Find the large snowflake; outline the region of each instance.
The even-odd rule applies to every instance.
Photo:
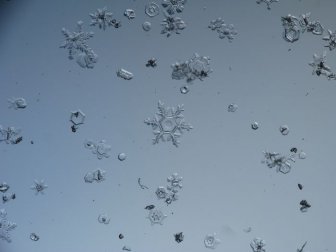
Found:
[[[153,144],[157,144],[160,140],[165,141],[172,141],[173,145],[178,147],[179,143],[178,139],[185,130],[190,131],[193,127],[189,124],[184,122],[184,116],[181,114],[184,110],[183,105],[179,105],[175,108],[165,107],[163,102],[159,101],[158,104],[158,111],[153,119],[148,118],[144,122],[148,125],[152,126],[155,137],[153,140]]]
[[[11,242],[11,238],[9,232],[14,229],[16,228],[17,224],[10,221],[8,221],[7,216],[7,212],[3,209],[1,209],[0,212],[0,239],[2,239],[8,242]]]

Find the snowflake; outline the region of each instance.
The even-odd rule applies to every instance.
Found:
[[[167,15],[166,16],[166,17],[162,22],[161,24],[163,27],[161,31],[161,34],[168,34],[165,36],[169,37],[172,33],[180,34],[180,31],[186,28],[186,24],[185,23],[182,19],[178,17],[174,17]]]
[[[183,177],[179,176],[178,173],[173,173],[172,175],[167,178],[167,182],[169,182],[169,185],[167,187],[168,190],[174,192],[174,193],[178,192],[178,190],[182,188],[182,183]]]
[[[61,46],[59,47],[62,48],[68,49],[69,54],[68,57],[72,60],[76,56],[78,52],[84,52],[93,51],[89,47],[87,43],[88,40],[93,37],[94,33],[92,32],[84,32],[82,28],[83,24],[83,22],[82,21],[78,21],[76,31],[72,32],[64,28],[63,27],[62,32],[65,38],[65,40]]]
[[[189,131],[193,128],[191,125],[184,122],[184,116],[181,114],[184,110],[183,105],[178,105],[177,108],[164,107],[164,103],[160,101],[158,103],[158,108],[159,112],[157,112],[155,117],[152,119],[149,118],[144,121],[147,125],[151,125],[152,126],[155,137],[153,140],[153,144],[157,144],[160,140],[165,141],[172,141],[173,145],[178,147],[179,143],[178,139],[185,130]]]
[[[107,158],[110,156],[108,152],[111,151],[111,146],[107,144],[105,140],[102,140],[97,143],[94,142],[90,140],[85,140],[84,144],[85,148],[86,148],[92,151],[93,154],[96,154],[98,159],[102,159],[103,157]]]
[[[271,9],[270,6],[273,2],[279,2],[279,0],[257,0],[256,3],[259,4],[263,2],[266,3],[268,11],[269,10]]]
[[[12,222],[7,220],[7,212],[3,209],[1,209],[0,212],[0,239],[7,241],[7,242],[11,242],[11,238],[9,232],[16,228],[17,227],[16,223]]]
[[[49,187],[48,186],[48,185],[45,184],[43,178],[41,181],[35,180],[34,181],[34,185],[31,186],[31,189],[34,190],[35,190],[35,195],[38,195],[39,193],[44,194],[44,190]]]
[[[107,26],[109,26],[113,25],[112,20],[112,13],[107,11],[107,7],[105,7],[101,9],[96,9],[98,10],[94,13],[90,13],[89,16],[90,16],[92,20],[90,25],[93,26],[98,25],[99,29],[101,29],[105,30]]]
[[[203,81],[206,76],[207,78],[212,71],[210,67],[210,59],[209,57],[201,56],[196,53],[195,53],[192,58],[184,62],[178,62],[174,64],[171,66],[173,70],[172,75],[172,79],[180,80],[186,78],[187,83],[191,83],[196,79]]]
[[[252,248],[253,252],[264,252],[266,251],[264,247],[266,246],[266,245],[265,241],[259,238],[255,238],[250,244],[251,248]]]
[[[212,30],[216,30],[219,35],[219,38],[224,39],[224,38],[228,38],[229,42],[233,42],[231,41],[235,38],[233,37],[238,34],[233,24],[225,24],[224,20],[220,17],[216,19],[209,22],[211,23],[207,26]]]
[[[323,40],[327,41],[329,44],[326,46],[324,47],[328,47],[330,51],[336,48],[336,31],[334,32],[333,32],[330,30],[328,30],[328,36],[323,37]]]
[[[331,68],[327,65],[326,64],[326,51],[325,51],[320,55],[314,54],[313,57],[313,61],[308,64],[312,67],[313,67],[313,69],[312,74],[314,75],[315,74],[319,76],[321,75],[325,75],[328,79],[336,79],[336,75],[335,74],[331,72]]]
[[[150,220],[151,224],[151,225],[158,224],[162,225],[163,224],[163,220],[168,216],[164,214],[163,213],[161,210],[153,209],[152,210],[151,209],[147,218]]]
[[[16,129],[15,127],[11,127],[3,128],[0,124],[0,142],[6,142],[7,144],[11,143],[12,144],[16,144],[22,141],[22,137],[18,135],[21,133],[21,129]]]
[[[217,30],[221,28],[225,23],[223,19],[220,17],[214,20],[210,21],[210,23],[208,27],[209,28],[212,30]]]
[[[104,181],[106,178],[106,171],[99,169],[95,170],[96,171],[86,173],[86,175],[84,177],[84,181],[87,183],[92,183],[93,181],[100,182]]]
[[[161,186],[159,186],[156,191],[155,194],[156,194],[158,199],[164,199],[166,198],[168,193],[167,192],[165,187]]]
[[[12,97],[14,98],[8,99],[9,106],[7,107],[12,108],[16,109],[14,110],[22,109],[26,108],[27,104],[26,100],[23,98],[16,98]]]
[[[321,25],[319,21],[309,21],[311,13],[305,13],[307,14],[302,14],[300,17],[299,23],[303,32],[308,31],[306,32],[311,32],[316,35],[322,35],[324,30],[323,26]]]
[[[220,240],[216,238],[216,233],[212,234],[210,234],[206,235],[204,239],[204,243],[205,247],[210,249],[214,249],[219,245],[221,241]]]
[[[163,0],[162,3],[162,5],[166,10],[169,15],[172,15],[176,13],[181,13],[183,11],[186,0]]]
[[[291,163],[289,162],[295,162],[294,155],[286,156],[280,155],[279,153],[273,152],[269,152],[265,151],[264,154],[265,162],[269,168],[273,168],[275,167],[277,172],[282,172],[280,173],[286,174],[290,172],[291,168]]]

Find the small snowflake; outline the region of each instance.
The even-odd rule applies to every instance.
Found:
[[[0,212],[0,239],[4,240],[8,242],[11,242],[10,231],[11,231],[17,227],[16,223],[9,221],[8,222],[7,216],[7,212],[3,209],[1,209]]]
[[[252,248],[253,252],[264,252],[266,251],[264,247],[266,246],[266,245],[265,241],[259,238],[255,238],[250,244],[251,248]]]
[[[280,173],[286,174],[290,172],[291,168],[291,162],[295,162],[294,155],[286,156],[280,155],[279,153],[273,152],[266,152],[266,151],[262,153],[264,153],[265,161],[262,161],[266,163],[269,168],[273,168],[275,167],[277,172],[282,172]]]
[[[321,75],[325,75],[328,79],[335,79],[335,74],[331,72],[331,68],[327,65],[326,64],[326,51],[325,51],[320,55],[314,54],[313,57],[313,61],[308,64],[312,67],[313,67],[313,73],[312,71],[313,76],[315,74],[319,76]]]
[[[179,176],[178,173],[173,173],[172,175],[167,178],[167,182],[169,182],[169,186],[168,184],[167,189],[175,193],[179,191],[178,190],[182,188],[182,185],[183,177]]]
[[[218,245],[219,245],[221,241],[220,240],[216,238],[216,233],[212,234],[205,235],[207,236],[204,239],[204,244],[206,248],[212,249],[216,249]]]
[[[317,19],[317,21],[310,21],[310,17],[311,13],[305,13],[307,14],[302,14],[300,17],[299,23],[303,32],[308,31],[306,32],[310,32],[316,35],[322,35],[324,30],[324,28]]]
[[[270,10],[271,9],[270,6],[273,2],[279,2],[279,0],[257,0],[256,3],[259,4],[263,2],[267,5],[267,9]]]
[[[179,143],[178,139],[185,130],[189,131],[193,128],[191,125],[184,122],[184,116],[181,114],[184,110],[183,105],[179,105],[175,108],[164,107],[164,105],[160,100],[158,103],[158,108],[159,112],[157,112],[155,117],[152,119],[149,118],[144,121],[147,125],[151,125],[152,126],[155,137],[153,140],[153,144],[157,144],[160,140],[165,141],[172,141],[173,145],[178,147]]]
[[[0,142],[5,142],[8,144],[16,144],[22,141],[22,137],[20,136],[21,130],[14,127],[10,127],[4,128],[0,125]]]
[[[161,210],[153,209],[152,210],[151,209],[147,218],[150,220],[151,224],[151,225],[158,224],[162,225],[163,224],[163,220],[168,216],[164,214],[163,213]]]
[[[232,41],[237,34],[238,34],[233,24],[225,24],[224,20],[221,18],[217,18],[217,19],[210,21],[210,23],[208,27],[212,30],[216,30],[219,35],[220,40],[221,39],[228,38],[229,42],[233,42]]]
[[[105,7],[101,9],[97,9],[95,13],[91,13],[88,15],[92,18],[90,26],[91,25],[92,26],[98,25],[99,29],[101,29],[105,30],[107,26],[109,26],[113,25],[112,22],[112,13],[107,11],[107,7]]]
[[[186,28],[186,24],[185,23],[181,18],[172,16],[166,15],[166,17],[162,22],[161,24],[163,27],[161,31],[161,34],[166,34],[167,38],[168,37],[173,33],[180,34],[180,31]]]
[[[159,186],[155,192],[155,195],[156,193],[158,199],[164,199],[166,198],[168,193],[167,192],[165,187],[161,186]]]
[[[327,41],[329,44],[326,46],[324,47],[328,47],[330,51],[335,49],[336,47],[336,31],[334,32],[333,32],[330,30],[326,31],[328,32],[328,36],[323,37],[323,40]]]
[[[31,186],[31,189],[34,190],[35,190],[35,195],[38,195],[39,193],[44,194],[44,190],[49,187],[48,186],[48,185],[45,184],[43,178],[41,181],[35,180],[34,181],[34,185]]]
[[[9,107],[10,108],[14,108],[15,110],[22,109],[26,108],[27,107],[27,103],[25,99],[23,98],[16,98],[12,97],[14,98],[8,99]]]
[[[71,32],[65,28],[62,29],[62,32],[65,38],[65,40],[61,46],[59,47],[61,48],[68,49],[68,50],[69,56],[68,54],[69,59],[74,59],[78,52],[86,52],[91,50],[88,45],[87,43],[89,39],[93,37],[94,33],[92,32],[84,32],[83,29],[83,23],[82,21],[78,21],[76,30],[77,31]]]
[[[181,13],[183,11],[186,0],[163,0],[162,3],[162,5],[166,10],[169,15],[172,15],[176,13]]]

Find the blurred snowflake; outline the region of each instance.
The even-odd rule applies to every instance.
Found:
[[[8,242],[11,242],[10,231],[11,231],[17,227],[16,223],[9,221],[8,222],[7,216],[7,212],[3,209],[1,209],[0,212],[0,239],[4,240]]]
[[[14,97],[10,99],[8,99],[9,106],[7,107],[12,108],[16,109],[14,110],[23,109],[27,107],[27,103],[25,99],[21,97],[20,98],[16,98]]]
[[[107,144],[105,140],[102,140],[97,143],[94,142],[90,140],[85,140],[84,144],[85,148],[86,148],[92,151],[93,154],[96,154],[98,159],[102,159],[103,157],[107,158],[110,156],[108,152],[111,151],[111,146]]]
[[[322,35],[324,30],[324,28],[320,22],[318,20],[314,21],[310,21],[310,19],[311,13],[309,12],[310,13],[302,14],[300,17],[299,23],[301,27],[302,32],[306,32],[304,31],[310,32],[316,35]]]
[[[219,245],[221,241],[217,238],[216,237],[216,233],[212,233],[214,234],[209,234],[205,236],[204,240],[204,244],[206,248],[212,249],[216,249],[218,245]]]
[[[180,13],[184,10],[184,6],[186,2],[186,0],[163,0],[162,3],[162,5],[165,9],[169,15],[172,15],[176,13]]]
[[[39,193],[44,194],[44,190],[49,187],[48,186],[48,185],[45,184],[43,178],[41,181],[35,180],[34,181],[34,185],[31,186],[31,189],[34,190],[35,190],[35,195],[38,195]]]
[[[326,64],[326,51],[325,51],[320,55],[314,54],[313,57],[313,61],[308,64],[312,67],[313,67],[313,73],[312,71],[313,76],[315,73],[317,76],[324,75],[329,79],[336,79],[336,75],[335,74],[331,72],[331,68],[327,65]]]
[[[217,31],[218,34],[220,39],[228,38],[229,42],[233,42],[232,41],[237,34],[238,34],[233,24],[225,24],[224,20],[220,17],[216,19],[209,22],[211,23],[207,26],[212,30]]]
[[[324,47],[328,47],[330,51],[335,49],[336,47],[336,31],[334,32],[333,32],[330,30],[326,31],[328,32],[328,36],[323,37],[323,40],[327,41],[329,44],[326,46]]]
[[[264,252],[266,251],[264,247],[266,246],[266,245],[265,241],[259,238],[255,238],[250,244],[251,248],[252,248],[253,252]]]
[[[151,209],[147,218],[150,220],[151,224],[151,225],[158,224],[162,225],[163,224],[163,220],[168,216],[164,214],[163,213],[161,210],[153,209],[152,210]]]
[[[257,0],[256,3],[259,4],[263,2],[267,5],[267,9],[270,10],[270,8],[271,10],[270,5],[275,2],[279,2],[279,0]]]
[[[22,141],[22,136],[20,136],[21,130],[22,129],[16,129],[15,127],[11,127],[3,128],[0,124],[0,142],[4,142],[8,144],[17,144]]]
[[[92,18],[90,26],[94,26],[98,25],[99,29],[101,29],[105,30],[107,26],[109,26],[113,25],[112,20],[112,13],[107,11],[107,7],[105,7],[101,9],[97,9],[95,13],[91,13],[88,15]]]
[[[149,118],[144,121],[147,125],[151,125],[152,126],[155,137],[153,140],[153,144],[157,144],[160,140],[165,141],[172,141],[173,145],[178,147],[179,143],[178,139],[185,130],[189,131],[193,128],[191,125],[184,122],[184,116],[181,114],[184,110],[183,105],[179,105],[175,108],[165,107],[163,102],[159,101],[158,104],[158,108],[159,112],[157,112],[155,117],[152,119]]]
[[[179,192],[177,191],[183,187],[182,185],[183,177],[179,176],[178,173],[173,173],[172,175],[167,178],[167,182],[169,183],[167,187],[168,190],[173,192],[175,193]]]
[[[161,34],[166,34],[167,38],[168,37],[173,33],[180,34],[180,31],[186,28],[186,24],[185,23],[181,18],[172,16],[166,15],[166,17],[162,22],[161,24],[163,27],[161,31]]]

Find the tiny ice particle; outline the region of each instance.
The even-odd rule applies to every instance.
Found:
[[[145,11],[146,15],[148,15],[150,17],[154,17],[158,15],[159,15],[160,11],[159,5],[154,2],[149,2],[151,3],[146,4]]]
[[[289,131],[289,127],[286,125],[282,125],[281,127],[280,125],[279,131],[280,131],[282,135],[288,135]]]
[[[151,23],[149,21],[145,21],[142,25],[143,30],[146,31],[150,31],[151,29]]]
[[[27,104],[25,99],[23,98],[10,98],[12,99],[8,99],[9,106],[7,107],[12,108],[16,109],[15,110],[19,109],[23,109],[27,107]]]
[[[44,194],[44,190],[49,187],[48,186],[48,185],[45,184],[43,179],[39,181],[38,180],[34,180],[34,185],[31,186],[31,189],[34,190],[35,190],[35,195],[38,195],[39,193]]]
[[[159,186],[156,191],[155,194],[156,194],[158,199],[163,199],[167,197],[167,192],[165,187],[161,186]]]
[[[238,105],[233,103],[229,104],[228,108],[228,112],[234,112],[238,109]]]
[[[126,80],[131,80],[133,78],[133,74],[130,72],[126,70],[121,68],[121,70],[120,68],[117,72],[117,76]]]
[[[183,94],[187,94],[189,91],[189,87],[188,86],[184,86],[180,88],[180,92]]]
[[[260,127],[259,126],[258,122],[254,122],[251,124],[251,128],[254,130],[256,130]]]
[[[126,9],[124,13],[124,17],[125,15],[130,21],[130,19],[134,19],[136,17],[135,12],[134,10],[130,9]]]
[[[39,236],[37,234],[33,233],[30,234],[30,239],[33,241],[38,241],[39,240]]]
[[[128,156],[124,153],[120,153],[118,154],[118,158],[120,161],[124,161],[127,157]]]
[[[110,220],[110,218],[105,214],[100,214],[98,217],[98,222],[102,224],[109,224]]]
[[[184,239],[184,237],[183,232],[178,233],[174,234],[175,241],[178,243],[182,242]]]
[[[216,238],[216,233],[212,233],[214,234],[209,234],[205,236],[204,240],[204,244],[206,248],[212,249],[216,249],[216,247],[220,244],[220,240]]]
[[[299,158],[301,159],[305,159],[307,155],[305,152],[301,151],[299,154]]]

